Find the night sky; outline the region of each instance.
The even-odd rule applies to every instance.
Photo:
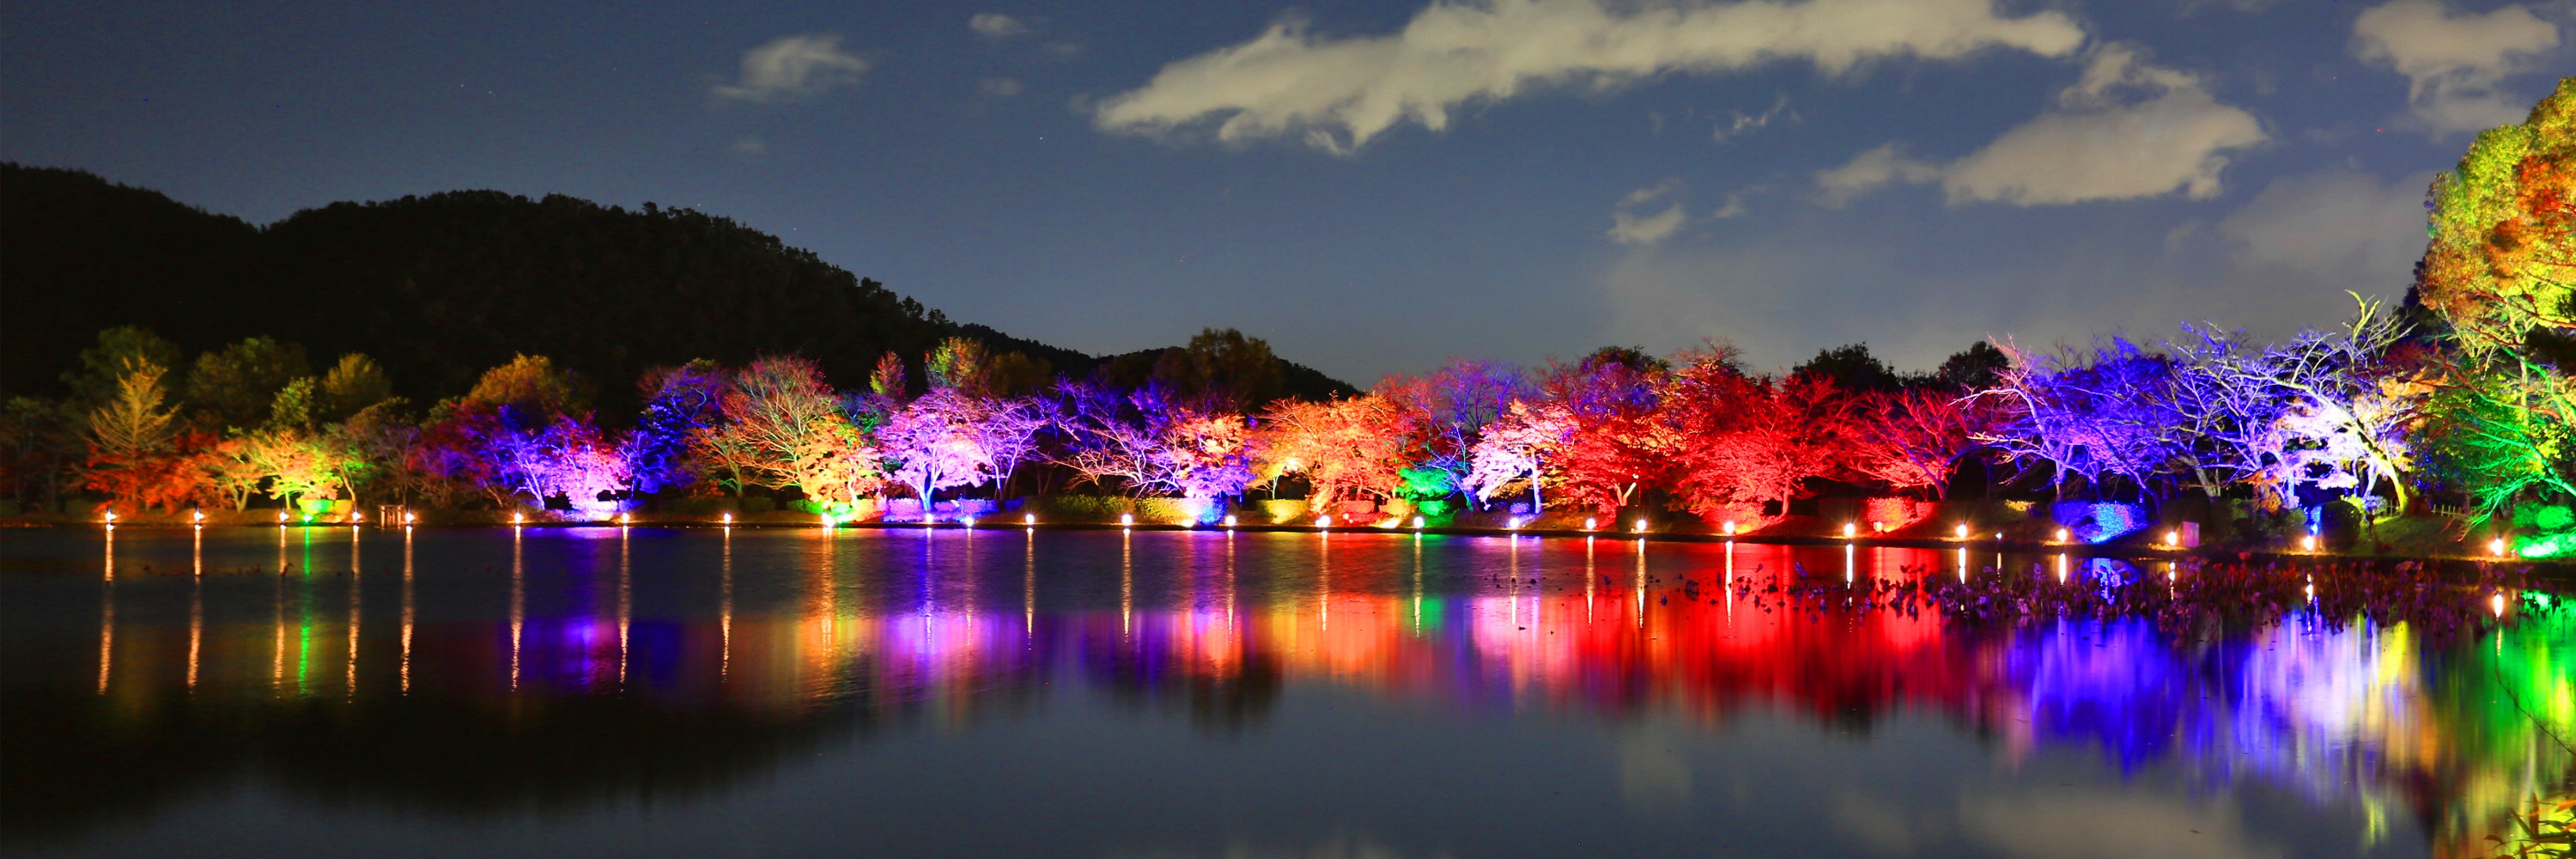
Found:
[[[2274,334],[2342,319],[2348,291],[2396,299],[2424,245],[2422,191],[2481,128],[2520,120],[2558,74],[2576,73],[2576,6],[2215,0],[1985,4],[1976,0],[1818,0],[1789,4],[1349,3],[874,4],[61,2],[0,3],[0,159],[82,169],[262,224],[314,205],[470,188],[695,207],[774,234],[963,320],[1094,353],[1170,345],[1207,326],[1244,328],[1289,357],[1358,383],[1463,356],[1535,361],[1617,342],[1665,352],[1711,336],[1732,339],[1761,367],[1787,366],[1823,347],[1863,340],[1901,368],[1919,368],[1988,335],[2031,346],[2113,332],[2159,338],[2188,318]]]

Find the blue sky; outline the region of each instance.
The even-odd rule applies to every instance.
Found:
[[[1919,368],[1990,335],[2033,347],[2108,332],[2160,337],[2188,318],[2277,334],[2345,316],[2349,291],[2396,299],[2421,248],[2423,185],[2453,163],[2475,129],[2514,120],[2576,63],[2576,3],[1862,0],[1632,4],[1542,0],[1459,3],[764,4],[755,10],[644,2],[577,4],[138,3],[21,1],[0,7],[0,159],[83,169],[261,223],[322,203],[471,188],[696,207],[772,233],[959,318],[1094,353],[1175,344],[1204,326],[1242,327],[1287,355],[1358,383],[1464,356],[1533,362],[1618,342],[1666,352],[1711,336],[1733,340],[1763,366],[1791,365],[1822,347],[1864,341],[1900,367]]]

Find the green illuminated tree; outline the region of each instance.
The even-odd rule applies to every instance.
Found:
[[[2480,133],[2454,171],[2438,176],[2430,191],[2429,246],[2418,270],[2415,298],[2447,325],[2453,350],[2430,408],[2428,459],[2437,475],[2469,492],[2482,519],[2504,509],[2527,488],[2576,495],[2576,453],[2567,442],[2576,431],[2576,321],[2576,78],[2566,78],[2522,123]]]
[[[393,397],[392,384],[382,369],[372,358],[360,353],[351,353],[343,356],[321,381],[316,406],[323,420],[341,421],[369,407]]]

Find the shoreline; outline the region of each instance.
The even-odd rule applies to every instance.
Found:
[[[874,520],[822,524],[803,514],[759,514],[730,522],[696,517],[638,516],[624,524],[614,520],[500,522],[436,521],[394,526],[334,519],[303,522],[189,522],[162,515],[113,523],[19,519],[0,521],[0,529],[55,530],[305,529],[444,530],[503,529],[647,528],[669,530],[925,530],[991,532],[1084,531],[1216,532],[1455,537],[1527,537],[1535,539],[1692,544],[1745,544],[1817,547],[1893,548],[2145,561],[2322,562],[2365,562],[2509,565],[2552,580],[2576,580],[2576,561],[2481,555],[2359,552],[2320,547],[2314,550],[2235,546],[2169,547],[2132,540],[2154,529],[2146,529],[2103,543],[2063,542],[1987,536],[1967,538],[1881,533],[1851,535],[1751,532],[1732,535],[1668,529],[1633,530],[1456,526],[1397,527],[1261,523],[1191,525],[1151,522],[1044,521],[1033,523],[1000,517],[968,523],[952,520],[923,523]]]

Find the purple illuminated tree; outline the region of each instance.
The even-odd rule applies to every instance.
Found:
[[[2154,495],[2154,477],[2186,449],[2190,436],[2171,419],[2179,363],[2170,356],[2149,352],[2122,338],[2111,338],[2088,350],[2063,350],[2054,355],[2035,355],[2005,347],[2015,357],[2001,387],[1981,395],[1996,398],[2006,418],[1997,429],[1980,437],[2026,463],[2044,462],[2054,466],[2052,479],[2062,496],[2067,475],[2082,476],[2097,489],[2113,478],[2127,479],[2140,493]]]
[[[1421,377],[1389,376],[1375,390],[1393,406],[1398,428],[1406,443],[1407,485],[1420,488],[1414,497],[1435,497],[1464,489],[1475,468],[1475,448],[1485,429],[1505,414],[1514,402],[1535,397],[1536,389],[1516,366],[1496,362],[1456,359]],[[1468,490],[1470,500],[1484,500],[1476,491]]]

